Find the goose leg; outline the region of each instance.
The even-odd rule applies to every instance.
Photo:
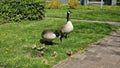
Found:
[[[62,37],[60,37],[60,41],[62,41]]]
[[[63,32],[60,37],[61,42],[62,40],[62,39],[64,36]]]

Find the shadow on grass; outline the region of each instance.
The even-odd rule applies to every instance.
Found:
[[[24,56],[31,58],[36,57],[40,57],[38,55],[38,51],[35,49],[30,48],[32,47],[23,47],[22,49],[24,53]]]
[[[40,43],[42,44],[49,45],[53,46],[51,45],[59,44],[54,42],[49,41],[51,42],[47,41],[42,40],[44,39],[40,39]]]

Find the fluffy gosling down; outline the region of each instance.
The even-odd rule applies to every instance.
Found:
[[[57,56],[57,52],[55,50],[52,55],[51,53],[51,57],[56,57]]]
[[[44,30],[41,35],[43,40],[43,43],[48,44],[53,44],[53,42],[52,42],[55,38],[59,36],[59,33],[56,31],[54,32],[50,30]]]
[[[73,25],[70,19],[70,15],[71,11],[67,11],[67,21],[65,25],[63,25],[57,30],[60,34],[60,41],[61,39],[61,42],[63,37],[67,38],[67,34],[68,34],[73,31]]]
[[[66,53],[69,57],[70,56],[73,54],[72,50],[67,50]]]
[[[38,47],[37,50],[39,51],[43,51],[43,50],[45,47],[45,45],[42,45]]]

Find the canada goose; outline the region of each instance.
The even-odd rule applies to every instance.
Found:
[[[73,54],[72,50],[67,50],[66,53],[69,57],[70,56]]]
[[[57,52],[55,50],[52,55],[51,53],[51,57],[56,57],[57,56]]]
[[[52,44],[52,42],[55,38],[59,36],[59,33],[56,31],[54,32],[50,30],[44,30],[41,35],[43,39],[43,43],[48,44]]]
[[[60,41],[61,39],[61,42],[63,37],[67,38],[67,34],[69,34],[72,30],[73,32],[73,25],[71,21],[70,20],[70,13],[72,12],[68,11],[67,12],[67,23],[59,28],[57,31],[60,33]]]
[[[43,51],[43,50],[45,47],[45,45],[41,45],[36,49],[39,51]]]
[[[32,49],[36,49],[37,45],[36,47],[36,44],[33,44],[32,47]]]
[[[38,54],[39,57],[43,57],[44,55],[44,51],[39,51]]]

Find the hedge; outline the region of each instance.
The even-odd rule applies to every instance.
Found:
[[[1,5],[0,10],[0,16],[6,20],[14,21],[29,20],[40,20],[44,18],[45,9],[44,4],[44,2],[41,2],[33,0],[1,0],[0,7]]]

